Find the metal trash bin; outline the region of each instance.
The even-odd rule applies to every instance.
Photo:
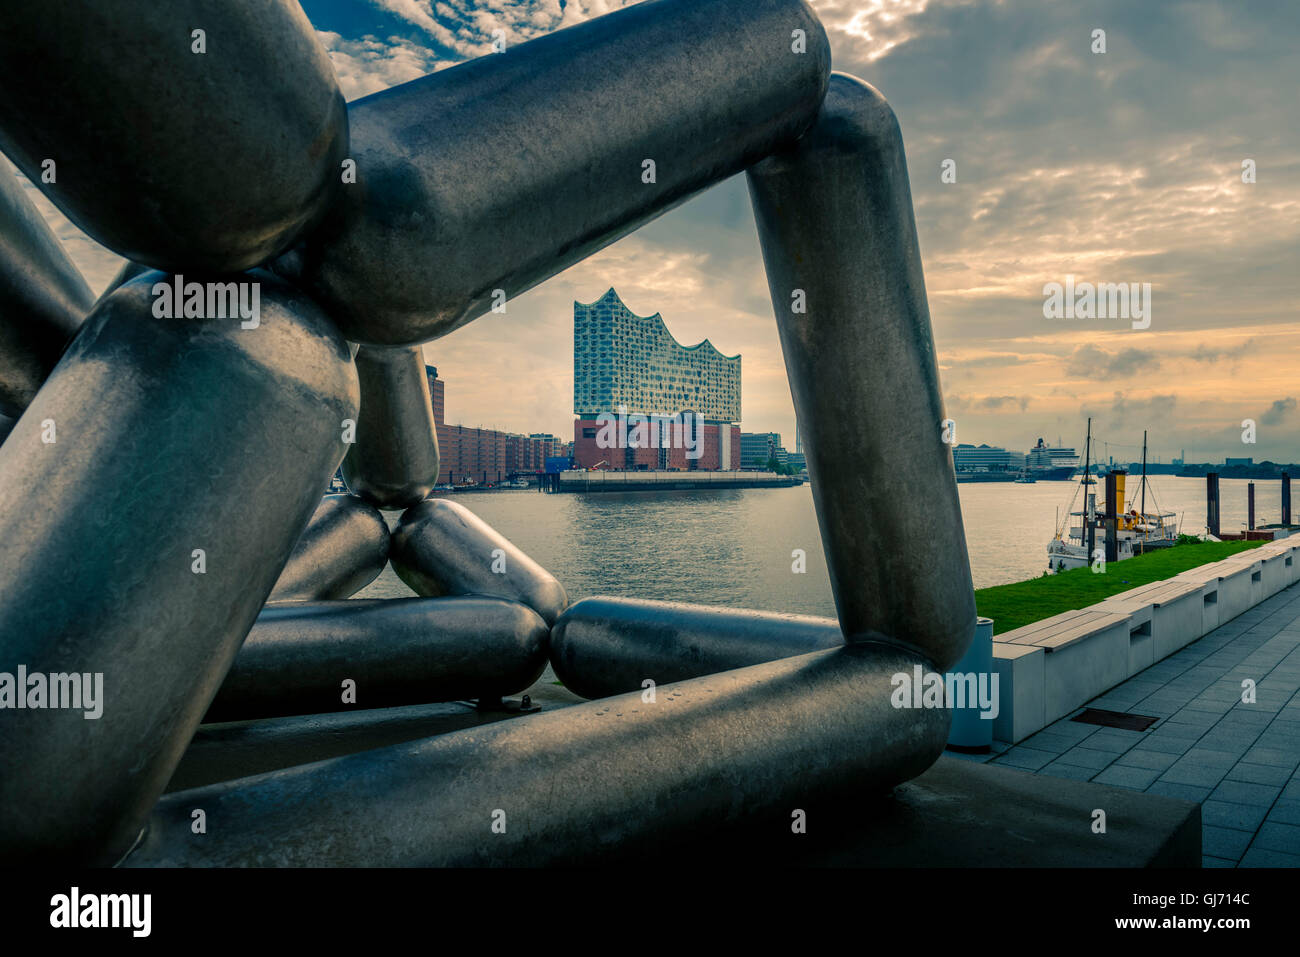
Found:
[[[994,722],[991,717],[981,717],[984,710],[979,699],[982,692],[997,690],[993,683],[993,619],[978,616],[974,638],[964,656],[952,670],[954,676],[975,675],[974,686],[960,678],[953,684],[975,689],[975,695],[967,695],[963,707],[953,707],[953,718],[947,745],[949,750],[967,753],[986,753],[991,749]]]

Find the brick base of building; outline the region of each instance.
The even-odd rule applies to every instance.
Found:
[[[579,468],[601,467],[613,470],[637,470],[656,469],[705,470],[734,469],[740,467],[740,429],[737,425],[705,422],[697,433],[690,429],[684,437],[681,429],[661,430],[660,441],[667,444],[666,448],[654,447],[654,431],[647,422],[629,426],[624,422],[604,423],[593,417],[578,417],[574,427],[574,459]]]

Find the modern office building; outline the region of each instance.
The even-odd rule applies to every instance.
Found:
[[[741,433],[740,437],[741,453],[740,457],[741,467],[747,469],[766,469],[774,459],[781,466],[791,466],[799,470],[806,468],[806,459],[803,453],[791,453],[783,446],[780,433],[771,432],[749,433]]]
[[[574,457],[579,467],[619,469],[730,469],[739,467],[741,457],[739,423],[741,412],[741,357],[723,355],[706,339],[693,347],[681,346],[668,330],[660,314],[644,317],[631,312],[612,288],[592,304],[574,302]],[[661,417],[661,421],[642,421],[649,416]]]
[[[776,454],[776,450],[782,447],[781,434],[773,432],[747,433],[742,432],[740,438],[740,459],[742,468],[766,468],[769,462]]]

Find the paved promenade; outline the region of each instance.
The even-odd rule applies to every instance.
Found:
[[[1300,587],[1299,583],[1273,596],[1197,641],[1088,703],[1089,707],[1160,718],[1144,733],[1102,727],[1062,719],[1012,748],[995,743],[995,754],[981,759],[1046,775],[1079,779],[1200,802],[1203,820],[1203,864],[1208,867],[1300,867],[1300,640]],[[1243,681],[1255,682],[1255,702],[1243,703]]]

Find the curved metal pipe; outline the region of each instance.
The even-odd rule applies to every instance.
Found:
[[[545,669],[548,627],[535,612],[517,603],[482,597],[414,598],[279,603],[267,606],[253,625],[203,721],[208,722],[284,716],[509,695],[529,687]]]
[[[295,546],[269,597],[268,601],[305,601],[349,598],[375,580],[386,565],[390,534],[384,518],[373,506],[352,495],[327,495],[321,500],[305,530]]]
[[[130,260],[126,260],[95,301],[95,308],[119,287],[138,276],[150,271],[152,267]]]
[[[0,157],[0,414],[16,418],[28,406],[91,308],[94,298],[84,279],[25,192],[25,186]],[[27,83],[38,86],[30,76]]]
[[[339,186],[348,143],[346,108],[329,60],[305,14],[294,0],[215,4],[204,0],[59,0],[8,17],[0,37],[0,147],[70,220],[96,240],[124,257],[171,271],[235,272],[253,267],[284,251],[321,214]]]
[[[361,406],[355,439],[343,461],[343,478],[351,492],[385,510],[405,509],[423,500],[432,490],[439,474],[439,448],[423,353],[419,346],[395,349],[361,346],[355,357],[361,390]]]
[[[640,690],[647,678],[657,686],[844,645],[844,637],[835,619],[724,608],[674,602],[650,601],[598,596],[577,601],[555,622],[550,639],[550,658],[556,675],[568,690],[590,700]]]
[[[357,711],[300,715],[200,725],[166,788],[169,793],[430,737],[520,716],[520,712],[476,707],[470,702],[444,702]]]
[[[355,101],[348,108],[357,180],[305,244],[274,264],[324,303],[350,340],[371,344],[409,345],[443,336],[616,240],[707,187],[741,170],[807,130],[825,93],[831,58],[825,32],[805,0],[650,0]]]
[[[261,283],[260,324],[245,330],[239,320],[163,319],[153,316],[152,283],[165,277],[153,272],[121,287],[91,315],[0,450],[0,488],[22,491],[0,497],[0,671],[82,676],[80,708],[0,709],[0,857],[11,865],[32,860],[110,864],[130,847],[191,737],[344,452],[340,422],[357,414],[357,384],[346,343],[308,299],[265,272],[240,277]]]
[[[501,597],[531,607],[551,626],[568,605],[567,595],[558,580],[470,510],[456,502],[433,497],[405,511],[392,535],[389,558],[398,576],[418,594],[426,596],[480,595]]]
[[[923,772],[943,750],[951,714],[945,709],[897,709],[890,703],[893,674],[910,672],[923,661],[895,647],[863,643],[745,668],[661,688],[653,705],[636,693],[166,796],[159,802],[145,836],[123,866],[415,866],[548,865],[630,858],[644,851],[716,833],[731,824],[768,816],[785,821],[808,801],[890,787]],[[195,807],[223,826],[196,839],[190,828]]]
[[[882,96],[862,80],[835,73],[816,125],[795,145],[753,166],[747,177],[839,618],[848,641],[888,640],[914,648],[944,669],[958,662],[973,637],[976,616],[970,570],[937,367],[901,135],[894,114]]]

